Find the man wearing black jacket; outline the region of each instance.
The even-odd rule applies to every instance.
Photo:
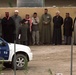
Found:
[[[63,23],[63,19],[60,15],[60,11],[57,11],[56,14],[57,15],[53,17],[53,22],[54,26],[53,27],[53,44],[57,45],[61,45],[62,43],[62,34],[61,27]]]
[[[2,22],[2,34],[3,40],[4,38],[7,42],[12,43],[14,42],[15,34],[15,23],[13,19],[9,16],[9,12],[5,12],[5,17],[3,18],[1,24]]]
[[[64,36],[65,44],[68,45],[66,44],[70,45],[71,44],[71,40],[73,28],[73,19],[71,18],[69,13],[66,13],[66,16],[64,20],[64,24],[63,28],[64,32]]]

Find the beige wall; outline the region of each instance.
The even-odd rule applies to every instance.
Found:
[[[3,17],[6,11],[10,12],[10,15],[13,15],[14,14],[14,10],[17,9],[19,10],[19,14],[23,19],[26,13],[27,15],[27,13],[31,15],[29,16],[32,16],[33,12],[37,12],[39,17],[42,17],[40,16],[44,13],[44,9],[46,8],[0,8],[0,13],[2,16]],[[58,10],[62,13],[60,13],[63,18],[65,17],[65,13],[68,12],[69,12],[72,18],[74,18],[76,15],[76,7],[70,7],[72,8],[68,7],[64,7],[64,8],[61,7],[57,8],[59,7],[56,8],[48,7],[49,12],[53,18],[53,16],[54,16],[57,10]]]
[[[26,14],[28,14],[26,13],[30,14],[31,17],[33,13],[33,12],[37,12],[39,17],[42,17],[40,16],[44,13],[44,9],[46,8],[0,8],[0,13],[2,16],[3,17],[6,11],[9,11],[11,16],[14,14],[14,10],[17,9],[19,10],[19,14],[23,19],[25,15]],[[57,10],[58,10],[62,13],[60,13],[63,18],[65,17],[65,13],[68,12],[69,12],[71,17],[74,19],[76,15],[76,7],[60,7],[54,8],[48,7],[49,12],[53,18],[53,16],[54,16]],[[52,27],[52,32],[53,30],[53,23],[51,29]]]
[[[17,9],[19,10],[19,14],[23,19],[25,15],[25,14],[29,13],[31,17],[33,13],[33,12],[37,12],[39,17],[42,17],[40,16],[44,13],[44,9],[46,8],[0,8],[0,14],[2,14],[2,18],[3,17],[6,11],[10,12],[10,15],[13,15],[14,14],[14,10]],[[74,18],[76,15],[76,7],[61,7],[57,8],[59,7],[56,8],[48,7],[49,12],[53,18],[53,16],[54,16],[57,10],[59,10],[61,12],[61,16],[64,18],[65,17],[65,13],[68,12],[69,12],[72,18]]]

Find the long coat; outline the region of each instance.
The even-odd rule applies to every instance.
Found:
[[[64,31],[64,36],[68,36],[66,37],[72,36],[73,25],[73,21],[71,17],[67,17],[69,18],[65,18],[64,21],[64,27],[63,25],[64,29],[63,28]]]
[[[15,21],[16,31],[16,37],[18,35],[18,31],[20,26],[22,25],[20,24],[22,19],[20,16],[12,16],[13,20]]]
[[[13,43],[14,42],[15,32],[15,23],[14,21],[10,16],[8,20],[5,16],[2,20],[2,35],[4,39],[8,42]]]
[[[74,42],[76,45],[76,18],[75,16],[74,23]]]
[[[63,23],[63,18],[60,16],[56,17],[58,16],[54,16],[53,19],[54,26],[53,27],[53,44],[62,44],[62,34],[61,27]]]
[[[42,20],[42,27],[41,34],[42,32],[41,36],[41,39],[42,43],[49,44],[51,43],[51,15],[49,14],[43,14],[41,20],[42,18],[41,22]],[[47,24],[44,23],[47,22]]]
[[[19,34],[21,34],[21,39],[20,37],[21,44],[24,40],[25,42],[28,41],[28,31],[29,25],[28,27],[29,23],[29,20],[28,23],[24,23],[28,20],[23,19],[22,22],[22,26],[20,26],[19,30]]]

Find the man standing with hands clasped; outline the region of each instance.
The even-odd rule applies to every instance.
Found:
[[[39,44],[39,17],[38,19],[37,14],[36,11],[33,15],[32,20],[32,33],[33,45],[37,44],[38,46]]]
[[[65,45],[70,45],[71,44],[71,40],[73,28],[73,19],[71,18],[69,13],[66,13],[66,16],[64,20],[64,27],[63,25],[64,29],[63,27],[64,33],[64,37]]]
[[[17,39],[18,35],[18,32],[19,28],[21,25],[21,21],[22,19],[19,15],[19,10],[15,10],[14,13],[14,15],[12,17],[15,23],[16,29],[16,43],[20,43],[18,41],[18,37]]]
[[[62,43],[62,32],[61,27],[63,23],[63,19],[60,15],[60,11],[57,11],[55,16],[53,18],[53,25],[54,23],[53,28],[53,45],[61,45]]]
[[[42,25],[42,29],[41,34],[42,32],[41,37],[42,44],[51,44],[51,16],[52,15],[48,14],[48,9],[46,9],[45,8],[44,13],[41,18]]]

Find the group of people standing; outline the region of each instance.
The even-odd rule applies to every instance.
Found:
[[[71,44],[72,34],[73,30],[74,32],[74,44],[76,44],[76,28],[75,30],[76,26],[75,28],[76,24],[76,18],[74,19],[74,23],[72,17],[70,17],[70,13],[66,13],[65,16],[64,20],[62,16],[60,16],[60,11],[57,11],[55,16],[53,18],[53,36],[51,39],[51,25],[50,25],[52,20],[51,17],[50,13],[49,15],[48,13],[48,9],[45,9],[45,13],[43,14],[41,18],[42,20],[42,43],[45,44],[50,44],[50,40],[51,42],[51,44],[56,45],[62,45],[63,44],[62,41],[62,25],[63,27],[63,28],[64,42],[65,45],[70,45]]]
[[[69,13],[66,13],[65,19],[63,20],[64,19],[60,16],[60,12],[59,11],[57,12],[55,17],[53,17],[54,28],[53,33],[53,42],[54,44],[58,44],[61,45],[62,43],[62,29],[61,28],[63,24],[63,29],[64,41],[65,46],[66,45],[70,45],[71,43],[72,31],[74,30],[73,19],[71,18]]]
[[[51,39],[51,24],[52,18],[50,14],[48,13],[48,9],[44,9],[44,13],[41,17],[41,21],[39,18],[37,14],[37,12],[34,12],[32,16],[32,19],[29,14],[26,14],[23,20],[19,15],[18,16],[19,12],[18,10],[15,10],[14,15],[10,17],[9,12],[5,12],[5,17],[1,18],[0,19],[0,36],[8,42],[13,43],[15,39],[16,41],[16,43],[20,43],[26,45],[30,45],[34,44],[33,45],[37,44],[37,45],[41,44],[45,44],[49,45],[50,44],[57,45],[61,45],[62,43],[62,29],[61,27],[63,26],[64,43],[67,45],[69,44],[70,46],[71,42],[72,32],[74,29],[75,33],[76,36],[76,32],[75,29],[76,31],[75,27],[76,29],[75,25],[76,27],[76,17],[73,24],[73,19],[71,18],[69,13],[66,13],[66,16],[64,20],[60,15],[60,13],[61,12],[57,11],[55,16],[53,18],[53,36]],[[41,22],[41,30],[40,32],[39,26]],[[74,44],[76,44],[76,37],[75,38]]]

